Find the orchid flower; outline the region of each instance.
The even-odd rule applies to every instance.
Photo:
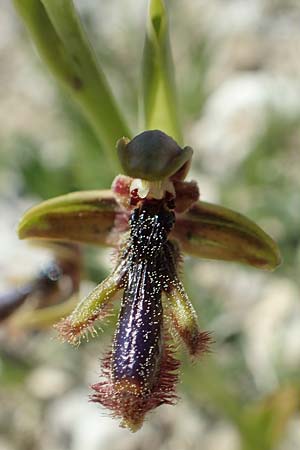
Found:
[[[73,193],[46,201],[26,212],[19,225],[19,237],[24,238],[90,243],[115,247],[117,254],[113,272],[76,306],[73,312],[55,325],[61,339],[77,346],[84,337],[96,335],[98,325],[110,314],[114,301],[121,296],[121,307],[111,349],[102,360],[102,380],[92,386],[91,400],[100,403],[112,411],[113,415],[122,419],[121,425],[136,431],[142,424],[146,413],[161,404],[173,404],[177,398],[175,391],[180,363],[175,356],[178,342],[183,343],[192,359],[201,356],[208,348],[211,339],[210,334],[200,328],[195,310],[189,300],[178,275],[183,253],[206,258],[241,262],[261,269],[272,270],[280,263],[279,251],[273,240],[255,224],[244,216],[225,208],[200,201],[196,182],[185,180],[191,161],[193,150],[189,147],[182,148],[170,137],[158,130],[148,130],[131,139],[123,138],[117,142],[118,155],[125,174],[116,177],[110,191],[92,191]]]
[[[140,428],[147,413],[162,404],[173,404],[177,400],[176,389],[180,364],[176,349],[181,342],[193,360],[199,357],[210,347],[211,335],[200,327],[196,313],[186,293],[179,276],[184,254],[204,258],[238,262],[262,269],[274,270],[280,262],[280,254],[275,242],[258,226],[247,218],[231,210],[199,200],[199,190],[196,182],[185,180],[190,167],[193,151],[189,146],[181,147],[183,139],[176,104],[175,85],[166,11],[163,0],[149,0],[149,4],[142,70],[142,104],[145,131],[132,138],[125,122],[100,65],[93,52],[76,13],[72,0],[13,0],[16,8],[23,20],[45,64],[79,107],[94,130],[102,147],[107,153],[107,164],[112,164],[121,169],[122,174],[116,177],[110,190],[99,190],[70,193],[44,202],[26,212],[20,222],[18,232],[20,239],[30,239],[58,244],[75,246],[82,243],[115,248],[115,264],[111,274],[88,295],[77,304],[71,314],[62,313],[64,304],[49,316],[60,318],[55,326],[61,340],[77,345],[86,337],[96,335],[99,324],[109,316],[115,301],[121,298],[121,305],[118,321],[111,348],[103,358],[101,380],[92,386],[91,400],[111,410],[113,416],[121,419],[121,425],[135,431]],[[77,266],[76,274],[73,292],[78,291]],[[18,297],[15,304],[22,302],[24,297]],[[117,151],[113,150],[118,136]]]

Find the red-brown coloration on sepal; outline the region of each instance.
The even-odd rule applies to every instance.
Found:
[[[174,358],[174,348],[165,338],[159,370],[156,381],[150,390],[140,386],[135,380],[113,380],[112,369],[113,364],[111,351],[102,361],[102,376],[104,380],[90,387],[96,392],[90,396],[91,401],[98,403],[111,410],[114,417],[122,419],[121,426],[128,428],[135,433],[142,425],[146,413],[163,404],[167,404],[171,405],[175,404],[178,398],[175,392],[176,385],[178,380],[178,370],[181,363]]]

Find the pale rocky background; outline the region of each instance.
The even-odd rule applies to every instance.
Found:
[[[300,351],[300,237],[300,132],[300,5],[298,0],[174,0],[169,2],[172,40],[182,116],[185,124],[185,141],[195,149],[192,177],[199,181],[202,198],[237,210],[254,219],[280,243],[284,258],[281,268],[275,273],[263,273],[233,264],[186,259],[186,286],[206,328],[214,331],[215,344],[212,357],[222,369],[225,382],[233,385],[244,402],[258,401],[284,385],[299,385]],[[164,450],[242,450],[237,427],[209,395],[200,400],[198,395],[205,387],[197,383],[198,369],[185,361],[183,369],[187,374],[180,386],[182,399],[176,407],[162,407],[152,414],[141,431],[133,435],[122,429],[97,406],[88,402],[89,384],[97,380],[100,353],[109,345],[109,333],[77,350],[56,342],[52,331],[10,337],[4,327],[0,333],[0,450],[147,450],[153,448]],[[75,174],[70,186],[78,189],[104,187],[105,180],[80,173],[80,167],[85,158],[77,142],[72,122],[74,113],[39,60],[9,0],[1,0],[0,39],[0,287],[2,291],[29,278],[50,259],[49,253],[30,247],[16,238],[16,226],[22,211],[43,198],[65,193],[65,185],[58,185],[55,173],[71,169]],[[122,109],[137,131],[137,89],[146,9],[145,2],[106,0],[76,0],[78,6],[114,91],[120,101]],[[274,450],[298,450],[300,446],[299,412],[291,417],[283,437]],[[52,169],[44,189],[26,171],[27,158],[35,158],[37,153],[40,166]],[[101,274],[106,274],[111,266],[109,252],[92,252],[92,264],[99,265]],[[278,128],[286,136],[281,149],[276,148]],[[265,135],[264,148],[268,148],[261,157],[258,144]],[[191,388],[184,386],[192,378]]]

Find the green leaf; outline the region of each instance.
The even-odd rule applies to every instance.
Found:
[[[257,402],[248,404],[243,407],[241,416],[242,420],[240,425],[241,447],[244,450],[250,450],[258,448],[262,450],[271,450],[276,449],[286,433],[289,422],[299,411],[299,386],[291,384],[281,386],[270,395],[268,395]]]
[[[94,128],[99,140],[103,145],[110,160],[114,162],[115,166],[119,167],[115,146],[117,139],[124,135],[129,137],[130,133],[123,119],[100,66],[81,26],[80,21],[74,8],[72,0],[14,0],[15,7],[22,17],[27,28],[36,46],[41,57],[50,70],[80,107],[91,124]]]
[[[105,191],[85,191],[72,193],[54,198],[41,203],[27,211],[21,219],[18,228],[18,234],[20,239],[41,239],[70,241],[112,246],[117,245],[117,236],[113,234],[116,214],[121,210],[110,190]]]
[[[171,50],[168,32],[167,16],[163,0],[150,0],[149,5],[146,34],[143,58],[143,77],[142,81],[143,95],[143,102],[142,100],[144,123],[144,128],[149,129],[159,129],[163,131],[174,138],[178,143],[182,143],[182,135],[180,127],[176,98],[174,72]]]
[[[273,239],[269,236],[257,225],[249,219],[244,216],[229,209],[216,205],[200,201],[193,206],[189,211],[182,215],[178,215],[172,235],[180,242],[183,252],[203,258],[232,261],[244,263],[262,269],[269,270],[273,270],[280,264],[281,260],[279,249]]]
[[[212,351],[212,354],[206,355],[203,363],[194,365],[193,370],[184,370],[182,376],[182,385],[192,400],[198,404],[207,404],[211,405],[212,409],[218,411],[226,419],[233,422],[236,427],[240,427],[243,421],[242,412],[242,403],[234,388],[234,385],[228,377],[226,372],[214,356]]]

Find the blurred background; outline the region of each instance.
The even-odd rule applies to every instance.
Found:
[[[143,450],[154,448],[165,450],[300,450],[300,301],[300,127],[300,6],[298,0],[173,0],[168,2],[172,45],[176,70],[180,109],[185,131],[185,144],[193,146],[195,153],[191,177],[199,182],[202,199],[237,210],[257,222],[279,243],[284,262],[275,273],[266,273],[234,264],[185,258],[184,283],[199,315],[203,328],[213,331],[215,342],[212,353],[197,364],[191,364],[183,354],[182,381],[179,386],[181,400],[176,407],[161,407],[151,414],[140,432],[133,434],[121,429],[98,405],[88,403],[89,385],[97,380],[100,356],[109,344],[113,328],[106,326],[102,335],[77,349],[58,342],[52,329],[42,331],[16,331],[4,322],[0,330],[0,450],[100,450],[104,449]],[[26,209],[41,200],[76,190],[108,188],[115,174],[110,172],[101,148],[91,128],[60,90],[38,57],[9,0],[2,0],[0,19],[0,293],[25,282],[45,267],[52,255],[46,251],[33,248],[16,239],[16,228],[19,218]],[[76,5],[115,94],[134,133],[139,132],[137,115],[139,74],[146,13],[146,2],[107,0],[75,0]],[[82,295],[109,272],[112,264],[110,250],[86,248],[84,252],[85,271],[82,286]]]

